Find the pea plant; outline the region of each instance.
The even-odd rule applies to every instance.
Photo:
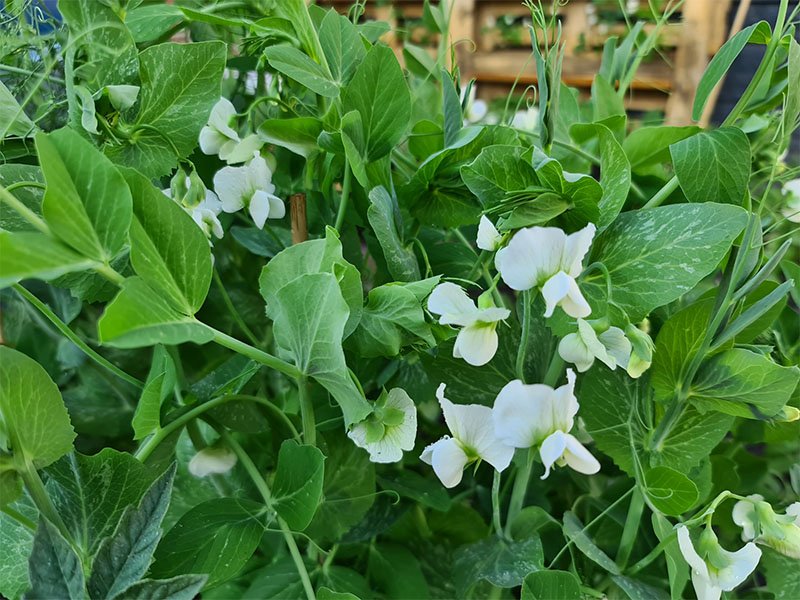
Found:
[[[800,598],[800,367],[800,235],[800,180],[785,158],[800,121],[800,52],[795,27],[799,9],[782,0],[776,23],[758,22],[733,36],[707,66],[694,99],[695,119],[746,44],[762,44],[763,61],[720,127],[642,125],[623,108],[638,66],[652,50],[668,14],[608,42],[588,100],[561,82],[562,52],[555,7],[528,1],[538,85],[486,106],[457,67],[451,3],[425,4],[422,21],[439,45],[432,53],[409,42],[400,57],[385,42],[389,25],[364,19],[359,4],[346,15],[298,0],[191,1],[60,0],[60,20],[30,2],[5,2],[0,85],[0,301],[0,594],[9,599],[264,598],[348,599],[505,598]]]

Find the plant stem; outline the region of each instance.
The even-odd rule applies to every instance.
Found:
[[[673,176],[643,207],[644,209],[658,207],[678,188],[679,184],[677,176]]]
[[[304,442],[309,445],[316,446],[316,428],[313,404],[308,392],[308,384],[307,379],[303,376],[298,376],[297,380],[301,413],[303,436]]]
[[[335,222],[335,228],[337,232],[341,232],[341,228],[343,224],[346,212],[348,207],[351,188],[352,171],[350,167],[349,162],[345,159],[344,172],[344,176],[342,186],[342,191]]]
[[[50,232],[48,225],[35,213],[17,198],[4,186],[0,185],[0,199],[7,204],[36,229],[42,233],[49,236]]]
[[[63,537],[69,542],[71,546],[74,546],[71,533],[67,528],[65,524],[46,491],[43,483],[34,465],[26,458],[24,461],[24,467],[18,471],[23,481],[30,496],[40,513],[57,528]]]
[[[239,461],[247,472],[263,499],[267,507],[271,507],[272,503],[271,491],[259,470],[242,446],[221,426],[212,422],[211,424],[229,448],[236,454]],[[290,529],[286,523],[281,517],[277,515],[277,520],[303,585],[308,600],[315,600],[315,594],[306,567]]]
[[[527,490],[535,455],[535,448],[531,446],[528,450],[525,464],[516,471],[515,478],[506,521],[506,534],[509,534],[511,526],[523,507],[525,497]]]
[[[633,491],[620,543],[616,559],[616,562],[620,569],[624,570],[629,560],[638,531],[643,511],[645,504],[642,492],[637,488]]]
[[[10,192],[16,189],[21,188],[29,187],[36,188],[44,190],[46,189],[46,184],[36,181],[18,181],[6,187],[6,191]]]
[[[546,373],[544,377],[543,383],[551,387],[555,387],[564,372],[564,368],[565,362],[556,349],[552,357]]]
[[[29,519],[8,505],[0,507],[0,511],[6,514],[13,519],[31,531],[35,531],[37,526],[35,522]]]
[[[6,71],[12,73],[31,76],[39,74],[39,72],[20,68],[11,66],[10,65],[0,64],[0,71]],[[61,84],[65,84],[65,81],[57,76],[49,75],[46,73],[42,73],[48,81]]]
[[[252,344],[254,345],[258,345],[259,341],[243,319],[235,307],[230,296],[225,288],[223,283],[216,268],[213,268],[213,276],[215,284],[216,285],[225,305],[234,321]]]
[[[303,375],[299,369],[293,365],[274,356],[238,340],[209,326],[208,327],[214,333],[213,341],[218,344],[275,370],[285,374],[296,378]]]
[[[624,572],[629,575],[634,575],[652,563],[664,550],[667,545],[673,540],[676,535],[676,531],[674,530],[665,538],[644,557]]]
[[[89,357],[99,365],[125,381],[137,387],[142,388],[144,384],[138,379],[130,375],[106,359],[91,348],[76,334],[44,303],[24,287],[19,284],[13,284],[13,289],[30,303],[45,317],[67,338]]]
[[[517,352],[515,367],[515,372],[518,379],[525,382],[525,377],[524,368],[530,330],[531,307],[532,299],[530,290],[525,290],[519,295],[522,303],[522,317],[520,343]]]
[[[501,478],[501,473],[495,469],[493,478],[492,491],[493,522],[495,533],[499,536],[503,534],[500,511],[501,512],[499,495]]]

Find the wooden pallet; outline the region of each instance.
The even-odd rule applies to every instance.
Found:
[[[628,109],[635,111],[663,111],[669,124],[690,124],[691,106],[695,90],[709,59],[725,41],[730,0],[686,0],[681,8],[660,31],[658,50],[643,62],[632,84],[627,99]],[[464,78],[476,78],[479,96],[487,100],[506,95],[516,80],[519,92],[538,81],[531,57],[530,13],[520,0],[453,0],[450,41],[455,47],[460,69]],[[602,16],[613,15],[619,3],[615,0],[570,0],[558,10],[566,53],[562,73],[564,82],[580,91],[583,96],[588,95],[594,75],[599,69],[602,46],[610,36],[623,36],[628,29],[624,20],[601,20]],[[401,57],[402,44],[407,41],[420,45],[434,46],[439,40],[421,26],[423,4],[418,0],[367,0],[365,17],[390,21],[394,31],[387,40]],[[345,13],[352,3],[348,0],[317,0],[320,4],[334,7]],[[645,26],[646,33],[655,28],[652,23]],[[647,8],[648,0],[640,0],[640,5]],[[669,0],[657,0],[664,6]],[[633,15],[630,19],[634,21],[641,15]]]

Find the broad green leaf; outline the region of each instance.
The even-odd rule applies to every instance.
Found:
[[[619,575],[621,572],[616,563],[604,552],[599,548],[584,529],[584,525],[576,515],[570,511],[566,511],[563,516],[563,532],[585,556],[613,575]]]
[[[316,594],[317,600],[360,600],[357,596],[348,592],[338,592],[326,587],[320,587]]]
[[[286,119],[267,119],[258,128],[259,137],[267,142],[287,149],[306,158],[318,150],[317,139],[322,130],[322,123],[317,119],[310,117],[298,117]]]
[[[717,84],[721,80],[748,42],[769,38],[771,31],[769,24],[765,21],[760,21],[741,30],[728,40],[717,52],[709,63],[698,85],[693,106],[692,115],[693,120],[699,120],[709,96]]]
[[[369,553],[368,571],[378,588],[385,593],[386,597],[391,600],[404,600],[411,597],[417,600],[427,600],[431,596],[417,556],[409,549],[404,546],[383,542],[370,546]]]
[[[150,570],[151,575],[162,578],[189,573],[208,574],[207,587],[212,587],[237,575],[254,553],[262,537],[265,527],[262,511],[263,505],[246,499],[218,498],[201,503],[182,516],[180,520],[163,537],[155,552],[155,561]]]
[[[21,597],[24,592],[30,587],[28,568],[28,564],[32,549],[35,532],[4,512],[0,512],[0,593],[6,598],[14,600]],[[28,496],[24,496],[9,506],[35,524],[40,516],[38,510]]]
[[[315,61],[327,67],[325,56],[321,46],[307,7],[305,0],[283,0],[274,4],[275,15],[289,21],[292,25],[302,48],[308,56]]]
[[[37,152],[47,185],[42,206],[42,212],[54,236],[85,256],[106,264],[110,262],[128,241],[128,232],[132,215],[132,205],[131,194],[123,178],[111,162],[75,131],[65,128],[48,133],[40,133],[36,135]]]
[[[363,419],[372,411],[371,407],[349,376],[341,344],[349,311],[335,276],[330,273],[315,273],[304,275],[279,288],[268,307],[269,313],[274,321],[274,333],[276,344],[291,354],[295,364],[304,375],[312,377],[328,390],[342,409],[346,427]]]
[[[83,600],[86,596],[83,567],[79,558],[55,526],[45,519],[41,518],[38,525],[29,562],[30,589],[24,597],[39,600]]]
[[[626,114],[623,99],[618,95],[614,86],[604,77],[598,74],[594,78],[591,89],[591,93],[593,113],[593,121],[599,121],[611,116]]]
[[[698,488],[685,474],[668,467],[660,466],[648,470],[644,477],[644,490],[653,506],[664,514],[672,516],[678,516],[690,509],[696,504],[699,498]]]
[[[662,515],[654,512],[651,517],[653,529],[661,543],[671,535],[673,535],[671,541],[667,542],[664,549],[664,555],[667,566],[670,588],[670,593],[672,600],[681,600],[683,597],[683,591],[689,579],[689,568],[681,552],[676,538],[672,533],[673,527],[670,521]]]
[[[258,569],[242,598],[256,598],[266,600],[293,600],[304,597],[304,588],[296,567],[291,557],[285,556],[273,562]],[[321,598],[318,593],[317,598]]]
[[[377,187],[369,192],[370,205],[367,212],[368,220],[383,251],[389,272],[396,281],[417,281],[420,277],[419,266],[414,252],[402,242],[402,223],[396,201],[383,187]]]
[[[800,597],[800,572],[796,567],[797,559],[785,556],[769,548],[764,548],[762,564],[766,573],[767,589],[773,596],[775,600],[793,600]]]
[[[669,595],[659,588],[652,586],[641,581],[620,575],[611,576],[615,584],[620,587],[630,600],[669,600]]]
[[[407,497],[435,510],[444,512],[450,508],[451,500],[445,488],[442,487],[438,481],[424,477],[414,471],[408,470],[403,470],[377,478],[381,488],[393,491],[403,497]]]
[[[131,424],[134,430],[134,440],[140,440],[160,429],[160,414],[163,401],[172,393],[175,384],[176,374],[174,362],[162,345],[154,348],[150,371],[140,396]]]
[[[794,37],[790,37],[787,67],[787,79],[786,98],[782,115],[784,134],[789,141],[800,124],[800,97],[794,92],[800,85],[800,44]]]
[[[140,580],[147,571],[161,534],[161,524],[169,504],[175,470],[174,465],[157,479],[144,495],[137,507],[129,506],[122,516],[113,535],[102,542],[92,565],[92,572],[88,582],[88,591],[92,599],[112,599]]]
[[[363,124],[366,156],[370,161],[374,161],[388,154],[404,134],[408,126],[411,114],[411,102],[407,84],[400,66],[392,50],[387,46],[375,45],[369,51],[363,61],[358,67],[349,83],[343,90],[342,101],[344,106],[359,112]]]
[[[690,401],[702,411],[713,410],[740,417],[764,419],[777,415],[791,398],[800,378],[800,367],[787,367],[779,365],[766,356],[746,349],[733,348],[707,359],[701,366],[692,384],[689,394]]]
[[[172,578],[161,580],[145,579],[134,584],[116,596],[113,600],[192,600],[197,597],[207,581],[207,577],[203,575],[180,575]]]
[[[29,182],[44,183],[42,172],[38,166],[23,164],[7,163],[0,165],[0,185],[6,187],[19,182]],[[30,223],[4,202],[0,202],[0,228],[9,231],[38,231]],[[24,186],[13,190],[13,195],[35,214],[41,217],[41,207],[43,195],[43,190],[38,187]]]
[[[366,51],[360,35],[356,27],[346,16],[338,14],[335,9],[329,9],[322,21],[319,30],[319,42],[325,55],[332,78],[341,86],[349,82],[355,71],[366,55]]]
[[[307,55],[294,47],[281,45],[265,49],[265,55],[271,66],[276,70],[299,83],[320,96],[334,98],[339,95],[339,87],[336,81],[332,79],[327,69],[313,60]]]
[[[28,117],[13,95],[4,84],[0,81],[0,140],[8,136],[26,137],[36,128],[34,124]]]
[[[134,219],[131,225],[131,262],[138,275],[155,289],[165,294],[175,309],[187,316],[194,315],[203,304],[211,282],[212,266],[210,249],[205,235],[181,206],[171,200],[157,189],[143,176],[131,169],[121,169],[134,197],[133,207]]]
[[[444,126],[443,131],[443,141],[445,146],[449,146],[457,141],[459,133],[463,127],[464,119],[462,112],[461,100],[455,83],[446,71],[442,70],[440,79],[442,83],[442,106],[443,122]]]
[[[497,537],[490,537],[473,544],[459,548],[454,555],[453,569],[458,597],[465,597],[469,589],[482,580],[486,580],[493,585],[502,588],[511,588],[522,585],[526,576],[532,572],[544,569],[544,556],[541,542],[537,536],[518,541],[510,541]]]
[[[184,15],[179,7],[167,4],[137,6],[125,14],[125,24],[133,37],[137,44],[154,42],[182,23],[185,19]]]
[[[160,344],[171,345],[192,342],[199,344],[207,343],[213,339],[213,332],[193,317],[183,314],[176,310],[163,294],[153,288],[140,277],[130,277],[125,282],[120,292],[106,308],[98,323],[99,340],[104,344],[124,348],[132,348]]]
[[[738,207],[709,203],[693,205],[677,205],[633,211],[622,214],[597,240],[592,249],[592,259],[602,261],[608,270],[612,285],[614,301],[626,311],[632,322],[639,321],[651,311],[678,298],[691,289],[715,269],[745,225],[747,218],[746,212]]]
[[[693,126],[678,127],[666,126],[652,126],[635,129],[624,141],[622,147],[629,161],[634,172],[641,172],[652,166],[668,162],[671,160],[669,149],[671,145],[698,133],[700,128]]]
[[[220,40],[187,44],[168,43],[151,46],[139,54],[141,86],[139,97],[139,111],[132,127],[137,130],[135,140],[113,146],[108,146],[106,152],[115,162],[135,168],[148,177],[158,177],[171,171],[179,157],[187,157],[197,145],[200,131],[205,124],[212,107],[220,98],[220,85],[226,57],[226,46]]]
[[[581,600],[580,583],[576,576],[569,572],[554,570],[533,572],[525,578],[521,592],[521,600]]]
[[[702,203],[712,202],[742,205],[750,175],[751,153],[748,137],[739,129],[731,126],[706,132],[701,132],[671,145],[670,150],[674,165],[675,173],[689,202]]]
[[[73,452],[47,468],[46,488],[74,540],[85,556],[90,557],[95,555],[102,541],[113,533],[127,507],[137,505],[157,476],[129,454],[107,448],[92,457]]]
[[[275,509],[293,531],[302,531],[310,524],[321,500],[324,476],[324,455],[314,446],[300,445],[293,440],[284,440],[279,451],[276,473],[272,489]]]
[[[357,325],[361,315],[363,300],[361,277],[357,269],[343,258],[341,245],[337,231],[327,227],[325,239],[311,240],[291,246],[278,253],[264,268],[259,279],[260,292],[267,304],[267,314],[271,317],[271,306],[278,291],[284,286],[302,275],[316,273],[331,273],[335,275],[350,312],[345,328],[345,337],[351,334]]]
[[[358,326],[348,341],[362,357],[397,356],[402,347],[421,341],[430,346],[434,346],[435,342],[425,318],[421,302],[413,293],[400,284],[388,284],[372,289],[369,293],[364,311]]]
[[[530,187],[539,185],[539,181],[530,162],[523,158],[524,149],[514,145],[495,145],[484,147],[474,161],[462,167],[460,171],[462,179],[473,194],[478,198],[485,209],[491,209],[500,205],[503,198],[508,192],[525,190]]]
[[[14,453],[31,461],[39,469],[56,461],[71,450],[76,436],[59,390],[43,367],[27,355],[5,346],[0,346],[0,416],[3,429],[2,436],[7,436]]]
[[[7,287],[24,279],[34,278],[47,281],[75,271],[82,271],[100,264],[78,254],[60,242],[40,233],[23,231],[16,232],[0,231],[0,255],[3,259],[0,263],[0,288]]]
[[[584,136],[597,136],[600,156],[600,182],[603,192],[598,204],[599,208],[598,228],[603,229],[613,222],[623,207],[627,198],[631,183],[631,166],[625,153],[610,129],[604,125],[599,123],[592,124],[575,124],[570,131],[579,131]]]

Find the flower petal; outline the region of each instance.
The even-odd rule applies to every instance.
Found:
[[[525,290],[534,287],[557,272],[560,266],[566,235],[562,230],[555,228],[530,227],[519,231],[512,237],[508,245],[498,251],[495,258],[495,265],[505,283],[514,290]]]
[[[228,213],[236,212],[245,206],[245,201],[248,197],[249,188],[247,184],[244,167],[224,167],[215,174],[213,179],[214,189],[220,200],[222,205],[222,210]]]
[[[597,337],[609,357],[613,361],[614,366],[619,365],[624,367],[629,364],[632,350],[631,342],[627,338],[622,330],[616,327],[611,327]]]
[[[566,314],[574,318],[587,318],[591,313],[591,308],[574,279],[570,278],[568,292],[566,296],[561,302],[561,306]]]
[[[541,444],[539,449],[540,457],[546,470],[540,479],[546,479],[549,475],[552,465],[562,457],[566,448],[566,433],[557,430],[547,437]]]
[[[450,488],[455,487],[461,481],[464,469],[469,459],[456,440],[447,436],[425,448],[420,458],[425,462],[432,465],[435,473],[445,487]]]
[[[696,551],[692,543],[688,528],[684,525],[680,524],[677,528],[677,536],[679,547],[684,559],[689,565],[693,572],[697,574],[704,579],[709,580],[709,574],[708,568],[705,562]]]
[[[578,371],[582,373],[588,370],[594,362],[595,358],[581,337],[578,333],[572,333],[567,335],[559,342],[558,349],[559,356],[565,361],[574,364]]]
[[[236,110],[232,103],[227,98],[221,97],[212,109],[208,121],[208,125],[216,130],[221,134],[227,138],[239,141],[238,133],[231,127],[231,123],[236,119]]]
[[[589,223],[581,230],[567,236],[564,246],[564,252],[560,268],[573,278],[577,278],[580,274],[582,270],[582,262],[592,243],[596,228],[594,224]]]
[[[762,552],[753,542],[750,542],[735,552],[730,552],[720,548],[720,552],[728,558],[730,562],[728,566],[721,569],[717,572],[717,583],[720,588],[725,591],[730,591],[745,581],[750,574],[754,571],[760,560]]]
[[[546,307],[544,315],[547,319],[552,316],[556,306],[566,298],[570,291],[570,286],[575,283],[565,272],[559,271],[545,282],[541,289],[542,295],[545,301]]]
[[[257,134],[251,134],[240,141],[236,141],[225,157],[221,155],[220,158],[224,159],[229,164],[243,163],[253,158],[255,153],[258,152],[264,143]]]
[[[567,465],[578,472],[587,475],[591,475],[600,471],[600,464],[594,456],[573,436],[569,433],[565,434],[566,444],[566,448],[563,455],[563,458]]]
[[[476,324],[465,327],[459,332],[453,350],[453,357],[462,358],[469,364],[475,366],[481,366],[487,364],[494,356],[498,347],[498,337],[495,325]]]
[[[476,244],[478,248],[488,251],[495,251],[502,239],[502,237],[492,222],[484,215],[480,219],[478,227]]]
[[[213,128],[205,125],[200,131],[199,140],[200,150],[207,155],[213,155],[218,153],[222,145],[228,141],[228,139]]]
[[[286,209],[283,200],[269,193],[269,203],[270,207],[269,212],[269,218],[274,219],[280,219],[284,217],[286,213]]]
[[[250,200],[248,208],[250,214],[257,228],[262,229],[269,215],[270,209],[269,195],[265,192],[261,190],[257,190]]]
[[[754,540],[757,534],[755,529],[757,517],[753,502],[742,500],[735,503],[732,510],[732,519],[735,524],[742,528],[742,540],[746,542]],[[748,499],[759,501],[763,500],[763,496],[759,494],[748,495]]]
[[[536,444],[552,430],[552,418],[553,390],[548,386],[540,384],[526,385],[520,380],[513,380],[503,387],[496,398],[492,412],[492,419],[495,435],[501,441],[516,448],[527,448]]]
[[[237,456],[229,449],[225,447],[208,447],[198,451],[190,461],[188,466],[190,473],[196,477],[204,477],[211,474],[224,474],[231,470],[237,462]]]
[[[571,369],[567,369],[566,373],[567,379],[567,383],[557,388],[553,391],[552,418],[552,427],[567,432],[571,430],[574,424],[574,418],[579,409],[579,404],[574,392],[576,378],[574,373]]]
[[[403,413],[404,419],[401,425],[391,427],[387,427],[387,438],[391,437],[393,443],[403,450],[408,451],[413,449],[416,437],[417,427],[417,412],[415,404],[408,394],[402,388],[393,388],[389,393],[386,402],[386,407],[398,409]]]
[[[441,316],[439,320],[439,324],[458,325],[466,326],[473,323],[478,309],[475,304],[461,287],[453,283],[447,282],[437,285],[428,297],[427,306],[430,312]]]
[[[510,310],[504,308],[494,307],[490,307],[488,308],[479,308],[475,314],[475,320],[482,323],[492,323],[504,320],[510,316]]]

